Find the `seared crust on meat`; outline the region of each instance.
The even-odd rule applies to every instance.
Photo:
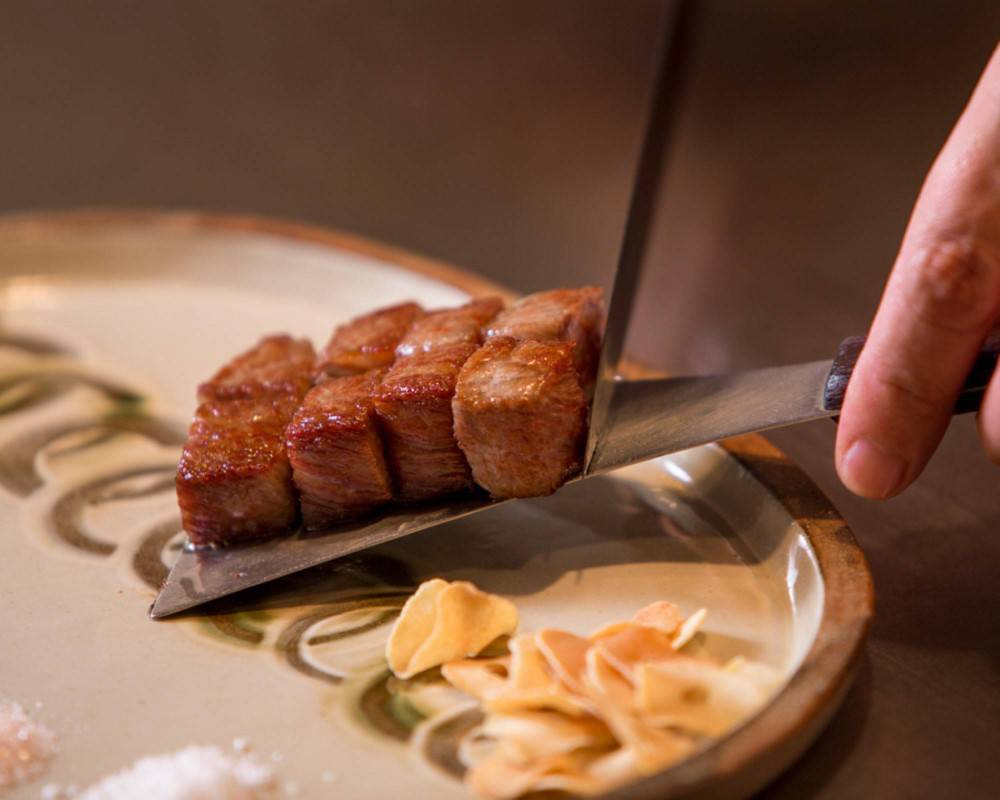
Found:
[[[518,341],[510,336],[492,338],[466,361],[459,376],[453,406],[456,439],[470,464],[475,481],[497,498],[525,497],[550,494],[580,468],[587,421],[588,401],[576,368],[574,343],[570,341]]]
[[[300,396],[310,387],[315,355],[311,342],[304,339],[295,339],[287,335],[272,335],[264,338],[253,348],[237,356],[220,369],[210,380],[200,385],[198,389],[198,402],[237,398],[258,397],[264,394],[286,394]]]
[[[285,451],[284,430],[299,401],[296,395],[272,395],[261,397],[209,401],[200,405],[190,429],[177,472],[176,486],[183,527],[194,545],[218,544],[284,532],[296,523],[297,506],[291,480],[291,471]]]
[[[416,321],[399,343],[396,349],[396,357],[405,357],[418,353],[458,344],[480,344],[482,340],[482,328],[503,309],[503,299],[494,296],[473,300],[458,308],[441,310],[429,313]]]
[[[285,336],[273,336],[263,339],[256,347],[234,358],[199,389],[200,404],[190,428],[175,478],[183,527],[194,545],[218,544],[285,532],[295,524],[299,513],[284,442],[285,429],[310,384],[314,366],[314,353],[310,342]]]
[[[372,393],[382,379],[384,371],[373,371],[362,375],[331,378],[314,387],[306,396],[287,429],[286,440],[295,484],[299,492],[303,521],[307,528],[321,528],[367,513],[377,506],[392,501],[392,488],[383,452],[383,445],[376,421]]]
[[[183,526],[194,545],[214,545],[287,532],[301,517],[307,528],[325,528],[363,515],[392,500],[419,501],[470,489],[476,481],[498,499],[551,494],[580,468],[603,323],[601,288],[586,287],[543,292],[523,298],[505,310],[499,297],[478,298],[459,307],[427,313],[413,301],[374,311],[337,328],[318,361],[309,342],[284,335],[267,337],[223,367],[198,389],[199,405],[177,470],[176,485]]]
[[[374,403],[385,438],[386,454],[399,499],[414,501],[455,492],[472,486],[469,467],[453,436],[452,399],[458,374],[466,360],[477,349],[475,344],[457,344],[411,355],[398,360],[389,370],[374,394]]]
[[[502,336],[512,337],[518,340],[563,341],[572,343],[574,347],[574,358],[582,385],[589,390],[594,380],[603,330],[602,288],[592,286],[575,289],[558,289],[536,293],[522,298],[497,315],[484,331],[486,339]]]
[[[317,368],[317,375],[341,376],[364,373],[369,370],[388,367],[393,363],[397,345],[416,320],[426,313],[417,303],[407,302],[371,312],[356,318],[336,329],[321,355]]]

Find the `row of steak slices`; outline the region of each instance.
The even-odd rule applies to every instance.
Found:
[[[215,545],[291,531],[300,520],[308,529],[320,529],[364,515],[387,503],[419,501],[468,489],[476,482],[498,499],[550,494],[579,468],[603,322],[600,288],[551,290],[526,297],[505,308],[499,298],[476,299],[458,308],[429,312],[410,302],[366,314],[336,329],[318,359],[309,341],[273,335],[227,364],[197,391],[199,403],[178,468],[177,491],[183,525],[193,545]]]

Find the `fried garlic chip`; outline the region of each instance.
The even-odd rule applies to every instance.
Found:
[[[586,665],[586,654],[592,644],[590,640],[565,631],[546,628],[535,634],[535,643],[554,675],[563,683],[573,691],[579,693],[583,693],[583,677]]]
[[[571,715],[580,715],[589,712],[588,704],[559,681],[536,644],[533,635],[523,634],[510,640],[509,645],[511,656],[508,681],[498,691],[489,693],[483,700],[484,709],[489,713],[547,709],[559,711]]]
[[[725,664],[680,651],[694,638],[706,617],[705,608],[684,619],[677,606],[662,600],[641,609],[628,621],[609,624],[588,637],[550,628],[509,639],[509,655],[492,658],[473,658],[495,639],[516,629],[518,615],[512,603],[463,583],[437,579],[424,583],[407,602],[391,634],[386,651],[391,670],[404,679],[439,664],[444,678],[453,686],[479,701],[484,722],[464,737],[459,746],[460,759],[467,767],[466,784],[480,795],[500,800],[538,791],[560,791],[593,796],[669,767],[689,756],[704,736],[719,736],[761,707],[777,685],[777,672],[738,657]]]
[[[503,656],[489,659],[465,659],[447,663],[442,666],[442,676],[457,689],[480,700],[501,690],[506,684],[509,674],[510,656]]]
[[[636,670],[635,693],[635,706],[642,718],[652,725],[677,727],[703,735],[718,736],[747,718],[764,704],[772,690],[769,684],[761,682],[756,672],[719,666],[709,661],[680,656],[670,661],[638,665]]]
[[[625,747],[633,751],[636,770],[641,774],[652,774],[686,757],[695,745],[690,738],[668,730],[663,730],[648,724],[636,712],[634,705],[635,690],[632,683],[595,647],[588,652],[586,673],[584,681],[589,698],[618,741]]]
[[[699,630],[707,615],[707,609],[701,608],[684,621],[676,630],[673,635],[672,645],[675,650],[679,650],[685,646],[695,635]]]
[[[659,629],[668,634],[674,634],[680,627],[685,620],[677,606],[667,601],[657,601],[641,609],[632,616],[631,623]]]
[[[601,720],[590,715],[570,717],[558,712],[548,711],[520,711],[488,715],[480,728],[481,734],[504,743],[506,752],[514,755],[522,761],[543,759],[584,749],[607,749],[615,746],[616,741],[606,724]]]
[[[589,760],[577,763],[578,769],[574,771],[551,772],[540,777],[532,788],[537,791],[560,791],[582,796],[602,794],[614,788],[639,779],[643,776],[637,766],[635,750],[627,747],[621,747],[612,751],[595,755]]]
[[[518,762],[497,751],[466,774],[466,784],[483,796],[498,799],[513,798],[529,792],[548,791],[560,791],[583,796],[600,795],[614,788],[641,778],[644,774],[638,769],[635,751],[627,746],[611,750],[582,750],[529,763]]]
[[[465,779],[466,785],[482,796],[499,800],[518,797],[538,788],[540,783],[548,779],[567,779],[583,774],[594,757],[591,753],[581,752],[567,753],[527,762],[519,760],[503,748],[499,748],[466,772]]]
[[[517,627],[517,608],[510,602],[498,596],[482,592],[470,583],[462,581],[450,583],[441,579],[433,579],[422,584],[407,601],[391,632],[386,649],[386,657],[390,668],[397,677],[409,678],[427,669],[455,660],[476,655],[499,636],[510,633]]]
[[[685,620],[677,607],[666,601],[659,601],[645,607],[636,613],[630,621],[622,621],[608,624],[594,632],[590,638],[594,640],[607,638],[637,625],[655,629],[671,637],[673,649],[679,650],[691,640],[699,630],[707,615],[707,610],[702,607]]]
[[[612,632],[604,635],[594,641],[593,648],[601,653],[604,659],[627,679],[633,680],[636,664],[660,661],[676,658],[677,654],[673,644],[673,637],[660,629],[631,623],[625,623]]]

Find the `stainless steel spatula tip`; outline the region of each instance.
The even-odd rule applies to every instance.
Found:
[[[482,491],[407,507],[395,508],[369,520],[328,530],[252,542],[219,549],[201,550],[184,549],[180,553],[150,610],[151,619],[161,619],[202,604],[318,565],[502,504],[491,500]]]

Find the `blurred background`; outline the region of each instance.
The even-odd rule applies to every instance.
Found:
[[[0,212],[89,206],[215,209],[273,215],[342,228],[454,263],[520,290],[607,281],[615,261],[650,83],[664,0],[488,0],[258,1],[0,0]],[[1000,36],[1000,3],[987,0],[811,0],[698,2],[685,84],[631,348],[638,357],[671,371],[708,371],[830,357],[841,337],[865,331],[921,182]],[[986,722],[1000,718],[996,678],[1000,654],[995,585],[1000,578],[996,474],[978,450],[972,419],[957,421],[925,478],[902,498],[880,505],[861,503],[841,490],[830,466],[834,426],[824,422],[776,434],[773,438],[821,484],[847,516],[868,551],[880,592],[879,616],[860,681],[846,707],[806,762],[770,791],[773,796],[985,796],[996,789],[998,765],[982,745]],[[954,611],[946,631],[924,623],[944,602]]]
[[[106,206],[225,209],[313,221],[380,239],[475,270],[520,290],[604,280],[614,264],[647,99],[664,0],[465,2],[461,0],[283,1],[8,0],[0,3],[0,210]],[[688,73],[640,319],[653,316],[632,348],[640,357],[675,370],[706,370],[824,356],[842,336],[865,328],[924,172],[955,119],[1000,32],[1000,2],[759,1],[698,3]],[[795,293],[815,298],[806,309]],[[805,325],[811,335],[788,336]]]

